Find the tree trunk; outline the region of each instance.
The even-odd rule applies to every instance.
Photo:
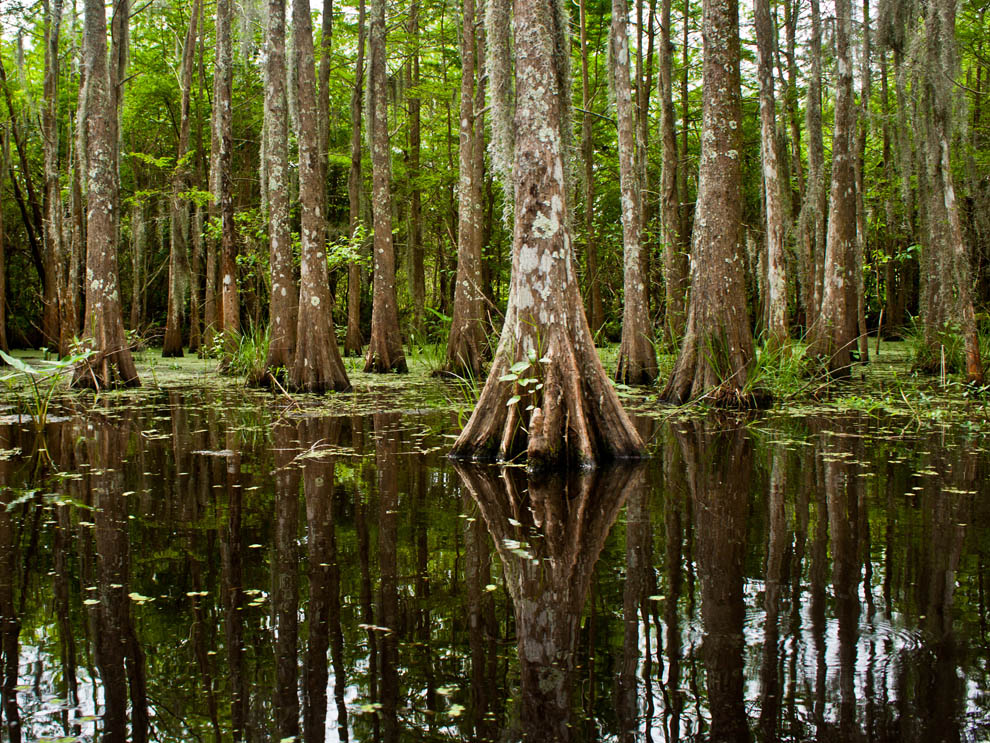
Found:
[[[686,239],[680,234],[681,224],[681,197],[678,187],[678,157],[673,100],[673,46],[671,38],[671,0],[662,0],[660,25],[661,39],[659,89],[662,163],[660,190],[660,229],[664,263],[665,307],[664,337],[668,346],[673,347],[679,342],[683,331],[688,272],[688,257],[682,246]]]
[[[385,0],[373,0],[371,9],[369,48],[370,72],[369,76],[370,116],[369,124],[373,166],[374,272],[373,302],[371,335],[365,366],[365,372],[407,372],[400,334],[395,286],[395,258],[392,229],[391,171],[387,108]]]
[[[199,0],[194,0],[190,15],[189,25],[183,47],[180,75],[180,92],[181,96],[177,156],[176,164],[172,179],[169,270],[166,325],[162,353],[162,357],[181,357],[183,353],[182,332],[182,318],[190,281],[188,246],[189,224],[189,202],[181,195],[188,189],[189,175],[190,105],[193,69],[197,41],[199,14]]]
[[[483,147],[483,133],[475,115],[475,74],[477,53],[474,0],[463,0],[463,24],[461,36],[461,56],[462,60],[460,102],[458,244],[457,272],[451,326],[446,355],[446,371],[473,379],[481,379],[486,339],[483,324],[484,297],[482,287],[481,263],[482,257],[482,226],[481,181],[484,174],[477,169],[476,149]]]
[[[577,281],[568,219],[563,146],[570,136],[567,27],[560,0],[514,0],[515,84],[517,106],[510,135],[514,144],[511,154],[515,212],[512,273],[505,322],[490,374],[471,418],[456,441],[451,455],[456,458],[511,459],[526,451],[531,467],[562,466],[572,463],[591,466],[613,458],[641,457],[644,445],[625,413],[600,363],[584,313]],[[499,95],[499,82],[509,76],[496,65],[509,63],[508,56],[496,53],[488,56],[495,106],[494,121],[512,120],[512,112],[498,109],[506,103]],[[490,40],[509,30],[493,24],[510,17],[508,0],[492,0],[501,7],[490,6],[488,36]]]
[[[768,348],[779,348],[788,340],[787,289],[784,218],[778,162],[773,67],[773,52],[775,33],[770,12],[770,0],[754,0],[754,22],[757,40],[758,73],[760,93],[761,149],[765,202],[767,261],[766,270],[767,304],[766,344]]]
[[[352,129],[351,136],[351,162],[348,179],[349,215],[349,228],[351,239],[355,239],[361,219],[361,166],[362,152],[361,147],[362,97],[364,74],[364,52],[366,31],[365,12],[365,0],[359,0],[358,31],[358,39],[355,66],[355,75],[350,104]],[[351,262],[348,266],[347,324],[343,353],[347,355],[361,355],[363,342],[360,323],[361,268],[356,262]]]
[[[217,0],[216,40],[216,56],[214,82],[214,134],[217,144],[215,161],[214,196],[221,221],[220,257],[221,265],[220,306],[218,310],[218,326],[224,333],[224,346],[227,353],[232,353],[237,344],[237,337],[240,333],[239,306],[237,279],[237,246],[235,233],[232,182],[232,84],[233,75],[231,26],[232,12],[232,0]]]
[[[952,134],[953,92],[952,85],[958,70],[955,34],[956,0],[929,0],[925,5],[926,52],[927,58],[922,75],[922,96],[928,189],[927,214],[928,241],[924,251],[927,286],[922,298],[923,342],[916,365],[931,373],[938,370],[946,334],[959,332],[963,339],[964,372],[968,383],[983,385],[984,372],[972,298],[972,279],[968,247],[964,238],[951,165],[950,138]]]
[[[142,300],[144,290],[143,286],[145,279],[146,263],[147,227],[145,219],[146,205],[136,200],[131,209],[132,279],[130,314],[130,330],[139,332],[143,323]]]
[[[54,342],[60,355],[68,354],[74,333],[72,329],[64,326],[62,312],[65,302],[65,268],[62,264],[63,250],[62,204],[59,167],[59,132],[58,111],[59,89],[59,48],[63,0],[44,0],[44,39],[45,43],[44,102],[42,113],[42,133],[44,157],[44,202],[45,210],[43,230],[45,261],[45,331],[56,334],[49,337],[49,342]]]
[[[88,130],[88,164],[86,320],[83,345],[95,353],[76,367],[73,384],[86,387],[104,388],[117,385],[136,386],[140,384],[135,365],[125,339],[119,296],[117,269],[117,243],[114,228],[113,207],[117,200],[115,192],[117,183],[113,121],[117,115],[111,104],[107,64],[106,21],[104,5],[100,0],[85,0],[84,50],[88,95],[85,119]]]
[[[300,287],[295,358],[289,380],[290,389],[309,392],[340,391],[351,389],[337,345],[332,316],[332,301],[329,290],[324,239],[325,225],[324,165],[320,160],[312,28],[309,0],[293,0],[293,40],[298,83],[297,98],[299,125],[298,133],[301,222],[301,250]]]
[[[826,206],[822,109],[822,32],[819,0],[811,0],[811,18],[812,24],[810,42],[811,71],[808,83],[807,100],[805,116],[808,140],[808,177],[805,188],[800,218],[801,262],[804,268],[802,283],[805,289],[807,317],[806,321],[810,329],[817,321],[822,301],[822,270],[825,248],[825,220]]]
[[[420,176],[421,142],[421,101],[419,92],[420,78],[419,17],[420,0],[412,0],[409,9],[408,30],[413,46],[411,58],[407,64],[408,83],[413,92],[408,94],[409,147],[408,178],[410,182],[409,205],[409,231],[408,240],[409,284],[413,307],[413,326],[418,334],[422,334],[425,308],[425,281]]]
[[[6,235],[2,209],[0,209],[0,350],[9,351],[7,336],[7,324],[6,320],[7,310],[6,292],[7,290]],[[8,153],[7,135],[6,130],[0,132],[0,178],[7,169]]]
[[[270,313],[270,338],[264,380],[278,374],[283,381],[292,362],[295,345],[298,292],[294,278],[294,260],[290,229],[290,220],[288,142],[288,125],[286,95],[285,0],[269,0],[266,48],[266,73],[265,106],[266,128],[268,133],[267,168],[269,247],[271,276]]]
[[[750,406],[755,400],[745,389],[750,365],[755,353],[747,315],[743,258],[740,252],[741,194],[740,152],[741,148],[738,7],[736,0],[721,4],[715,0],[703,0],[704,47],[702,148],[692,252],[692,278],[686,330],[674,371],[661,397],[676,404],[705,395],[712,404],[732,406]]]
[[[593,336],[599,332],[605,323],[604,310],[602,301],[598,259],[598,249],[594,226],[594,148],[592,134],[592,117],[591,110],[592,100],[590,92],[586,0],[579,0],[579,11],[582,75],[582,109],[581,150],[584,167],[584,226],[587,268],[586,283],[589,293],[589,316],[590,326]]]
[[[866,258],[869,254],[867,238],[866,188],[865,184],[866,148],[870,117],[871,79],[871,50],[870,7],[869,0],[863,0],[862,48],[861,59],[861,104],[862,112],[857,132],[855,161],[856,201],[856,217],[857,237],[852,262],[855,280],[858,346],[859,360],[865,364],[869,358],[869,340],[866,324],[865,286],[863,269],[866,269]]]
[[[841,376],[848,375],[858,334],[855,271],[853,265],[856,236],[856,187],[854,171],[856,114],[853,92],[853,72],[850,40],[851,0],[837,0],[835,37],[837,54],[835,117],[832,152],[832,172],[828,227],[820,313],[810,332],[810,355],[820,358],[828,373]]]
[[[641,244],[643,205],[640,174],[636,166],[636,123],[631,94],[630,75],[630,54],[627,29],[628,25],[628,11],[627,0],[612,0],[610,42],[610,55],[618,125],[618,151],[620,171],[621,215],[623,233],[624,277],[624,291],[622,337],[615,377],[616,381],[626,384],[650,384],[657,378],[657,365],[647,301],[646,288],[647,278],[644,271],[644,258]]]

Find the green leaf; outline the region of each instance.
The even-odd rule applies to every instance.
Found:
[[[518,378],[517,374],[509,373],[499,377],[499,381],[505,382],[509,382],[516,381]]]
[[[506,406],[511,406],[519,402],[521,398],[519,395],[514,395],[507,401]]]
[[[514,363],[510,369],[510,372],[518,374],[524,371],[530,367],[531,363],[532,362],[524,360]]]
[[[42,373],[32,366],[27,364],[19,359],[12,356],[0,350],[0,357],[9,365],[18,371],[33,375],[37,375]]]

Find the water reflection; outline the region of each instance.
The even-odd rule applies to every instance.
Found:
[[[6,423],[0,433],[0,741],[74,740],[435,741],[977,740],[990,723],[984,564],[990,537],[989,456],[978,438],[892,434],[867,420],[803,420],[744,425],[734,421],[683,421],[656,429],[656,456],[643,467],[559,480],[529,480],[521,469],[453,469],[444,458],[444,419],[385,413],[335,418],[302,409],[170,393],[134,405],[97,404],[40,432]]]
[[[626,498],[643,488],[643,469],[620,469],[578,474],[566,481],[550,477],[528,479],[520,469],[478,468],[456,464],[457,472],[477,503],[501,561],[513,603],[520,681],[517,729],[510,736],[525,740],[572,741],[571,708],[579,629],[595,567],[608,534]]]

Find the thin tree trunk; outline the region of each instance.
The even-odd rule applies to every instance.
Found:
[[[475,74],[477,53],[474,0],[464,0],[461,40],[460,142],[459,157],[458,259],[451,328],[447,346],[446,368],[448,372],[480,380],[485,352],[485,335],[483,325],[483,296],[481,267],[482,203],[481,181],[483,174],[477,170],[476,149],[482,147],[482,132],[475,115]]]
[[[810,328],[817,322],[822,302],[822,268],[824,264],[826,203],[822,112],[822,29],[819,0],[811,0],[811,27],[810,46],[811,69],[808,85],[806,111],[806,124],[808,140],[808,172],[800,219],[801,223],[802,259],[806,274],[803,278],[806,296],[810,299],[806,308],[809,312],[806,322]]]
[[[292,362],[295,345],[298,292],[294,281],[293,254],[290,230],[290,220],[288,142],[288,120],[286,96],[285,0],[269,0],[266,48],[266,76],[265,105],[266,129],[268,133],[267,168],[269,247],[271,275],[270,316],[270,337],[264,380],[278,374],[283,381]]]
[[[582,109],[581,150],[584,167],[584,226],[587,268],[586,284],[589,292],[589,318],[591,331],[595,336],[605,323],[598,263],[598,249],[594,226],[594,148],[592,136],[592,117],[591,112],[592,100],[590,90],[586,0],[579,0],[579,11],[582,77]]]
[[[190,277],[188,249],[189,219],[189,204],[182,194],[188,189],[189,174],[190,106],[193,70],[197,40],[200,0],[194,0],[190,15],[189,25],[183,47],[180,75],[180,107],[179,130],[176,164],[172,179],[170,223],[170,252],[166,324],[162,353],[162,357],[181,357],[183,353],[182,332],[182,320]]]
[[[703,0],[704,51],[702,152],[693,236],[691,294],[684,339],[671,377],[661,396],[677,404],[704,395],[713,404],[731,406],[750,406],[755,401],[745,388],[751,362],[754,356],[753,341],[748,321],[740,240],[741,207],[740,46],[738,31],[738,5],[736,1]]]
[[[222,279],[220,289],[221,297],[218,326],[224,332],[226,352],[231,353],[236,346],[240,328],[237,277],[237,246],[235,234],[232,182],[232,81],[233,75],[231,26],[232,14],[232,0],[217,0],[216,38],[216,56],[214,80],[214,134],[217,144],[214,183],[216,189],[214,196],[221,221],[221,235],[220,246]]]
[[[147,236],[147,227],[145,219],[146,205],[139,201],[135,201],[131,209],[132,277],[130,316],[130,330],[139,331],[143,323],[142,304],[142,298],[144,290]]]
[[[42,133],[44,157],[44,244],[46,277],[45,282],[45,327],[50,339],[56,346],[60,355],[66,355],[69,351],[74,332],[63,324],[63,309],[65,302],[65,271],[62,265],[63,251],[62,203],[59,168],[59,140],[58,111],[59,89],[59,48],[63,0],[43,0],[45,45],[44,100],[42,115]]]
[[[861,68],[861,104],[862,112],[857,133],[855,162],[857,239],[852,262],[855,279],[858,346],[859,360],[865,364],[869,358],[869,339],[866,325],[864,271],[868,254],[865,177],[866,159],[866,142],[870,124],[871,72],[870,0],[863,0],[863,10]]]
[[[120,304],[117,271],[117,243],[114,228],[113,208],[117,201],[116,150],[113,136],[116,113],[111,104],[109,73],[107,69],[106,24],[105,9],[101,0],[85,0],[84,54],[88,93],[85,120],[88,130],[87,276],[84,345],[95,353],[76,368],[74,378],[75,385],[102,388],[115,385],[136,386],[140,384],[130,350],[126,344]]]
[[[760,103],[762,178],[765,198],[767,262],[766,270],[767,306],[766,344],[768,348],[779,348],[788,340],[787,289],[784,219],[777,151],[776,118],[772,56],[775,36],[769,0],[754,0],[754,22],[756,33]]]
[[[411,58],[407,64],[408,85],[415,91],[408,95],[409,145],[408,177],[410,182],[408,251],[410,292],[413,305],[413,325],[418,334],[422,334],[425,308],[425,279],[420,177],[421,143],[421,101],[419,93],[420,76],[419,20],[420,0],[412,0],[409,9],[408,30],[413,46]]]
[[[811,330],[810,354],[820,359],[829,373],[842,376],[848,374],[858,333],[856,294],[856,279],[852,263],[855,255],[856,227],[856,186],[854,173],[856,113],[853,92],[853,71],[850,39],[851,25],[851,0],[837,0],[835,37],[837,56],[835,119],[833,133],[831,189],[820,315]]]
[[[349,231],[352,241],[356,238],[361,219],[361,161],[362,157],[361,140],[361,127],[363,108],[364,52],[366,31],[365,8],[365,0],[359,0],[358,31],[358,39],[355,66],[355,75],[350,104],[352,129],[351,136],[351,161],[348,180],[349,216]],[[347,324],[344,347],[345,355],[361,355],[363,342],[360,324],[361,269],[358,263],[350,262],[348,267]]]
[[[373,170],[373,207],[374,229],[373,259],[374,263],[373,278],[374,283],[371,336],[365,362],[365,372],[407,372],[400,334],[395,286],[395,257],[392,228],[391,171],[387,108],[385,0],[373,0],[371,8],[369,47],[370,68],[369,81],[369,128]]]
[[[687,254],[683,249],[684,240],[680,232],[682,226],[681,213],[681,195],[678,188],[678,156],[673,99],[673,44],[671,38],[671,0],[662,0],[660,25],[661,41],[659,85],[662,163],[660,190],[660,219],[661,241],[664,260],[665,306],[664,336],[668,346],[674,347],[680,340],[684,325],[688,270]]]
[[[9,351],[7,335],[7,323],[6,319],[7,313],[6,286],[7,282],[6,243],[7,239],[3,217],[3,210],[0,208],[0,350]],[[0,134],[0,177],[6,171],[9,157],[9,149],[6,129],[1,129]]]
[[[657,365],[646,295],[646,278],[641,242],[643,204],[640,175],[636,167],[636,124],[631,95],[627,0],[613,0],[610,39],[610,54],[618,124],[618,149],[620,172],[624,267],[624,292],[622,337],[615,379],[624,384],[650,384],[657,378]]]
[[[332,316],[332,299],[329,291],[324,234],[324,167],[320,160],[312,28],[309,0],[293,0],[293,40],[298,84],[297,97],[299,124],[297,135],[299,151],[299,171],[301,218],[301,253],[300,288],[295,358],[289,379],[290,389],[310,392],[341,391],[351,389],[337,345]]]

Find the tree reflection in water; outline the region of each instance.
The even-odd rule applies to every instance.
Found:
[[[456,464],[462,482],[477,503],[501,561],[514,610],[520,678],[519,703],[510,737],[531,741],[572,741],[572,692],[580,625],[595,565],[624,501],[643,486],[643,468],[623,468],[576,474],[567,479],[537,476],[529,478],[518,468],[497,469]]]

